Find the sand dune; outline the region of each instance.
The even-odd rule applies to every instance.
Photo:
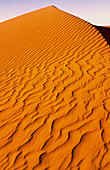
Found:
[[[110,46],[110,27],[102,27],[96,26],[96,29],[100,30],[99,31],[103,36]]]
[[[51,6],[21,16],[7,21],[0,24],[0,170],[16,170],[33,169],[42,170],[46,169],[57,170],[57,169],[66,170],[97,170],[101,169],[105,170],[110,169],[110,47],[104,36],[107,33],[105,28],[96,27],[89,23],[77,17],[71,15],[58,9],[53,6]]]

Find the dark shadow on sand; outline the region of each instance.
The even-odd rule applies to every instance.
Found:
[[[95,26],[97,30],[98,28],[99,31],[103,36],[110,46],[110,28],[107,27]]]

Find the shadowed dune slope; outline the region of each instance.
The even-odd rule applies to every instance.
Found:
[[[48,169],[55,170],[59,169],[76,170],[96,170],[101,169],[105,170],[110,169],[110,84],[110,48],[103,36],[96,27],[81,19],[71,15],[58,9],[53,6],[51,6],[21,16],[7,21],[0,24],[0,169],[3,170],[20,170],[27,169],[44,170]]]
[[[96,26],[96,29],[98,29],[100,33],[101,33],[108,43],[110,46],[110,27],[104,27]]]

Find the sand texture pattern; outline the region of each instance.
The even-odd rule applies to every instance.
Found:
[[[58,170],[110,170],[110,46],[98,29],[91,24],[79,18],[62,11],[52,6],[51,6],[15,18],[4,22],[0,24],[0,170],[49,170]]]

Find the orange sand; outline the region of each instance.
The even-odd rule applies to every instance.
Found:
[[[0,24],[0,170],[32,170],[48,170],[46,169],[55,170],[71,170],[110,170],[110,46],[96,27],[85,21],[77,17],[71,15],[58,9],[53,6],[51,6],[21,16],[7,21]]]

